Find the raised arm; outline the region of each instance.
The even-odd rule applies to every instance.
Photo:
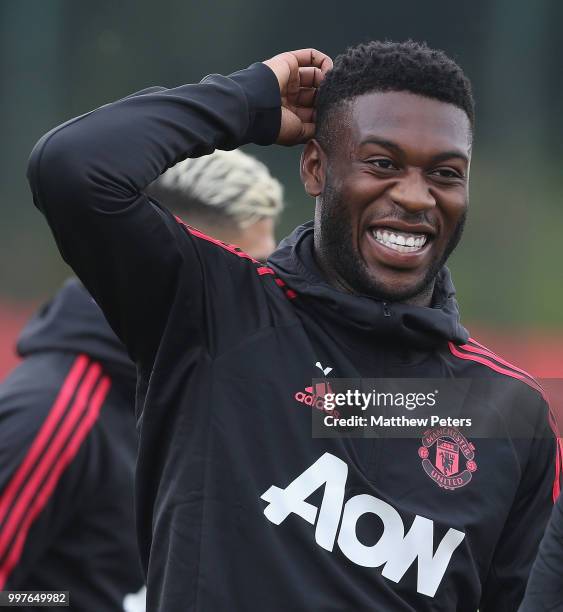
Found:
[[[200,289],[204,263],[198,256],[189,237],[170,215],[141,191],[161,173],[182,159],[211,153],[215,148],[232,149],[246,143],[269,144],[275,141],[288,145],[306,141],[314,132],[314,95],[323,75],[333,64],[323,53],[308,49],[282,54],[229,76],[211,75],[198,84],[168,89],[155,89],[125,98],[74,119],[51,131],[40,140],[32,152],[28,172],[35,204],[45,215],[64,259],[69,263],[102,308],[112,327],[125,344],[134,360],[150,368],[169,317],[170,308],[178,298],[178,279],[191,288],[185,299],[184,315],[193,319],[195,330],[201,315]]]
[[[185,157],[208,154],[216,148],[231,149],[248,142],[267,144],[276,140],[280,121],[280,93],[274,74],[263,64],[256,65],[227,77],[212,74],[199,84],[138,94],[107,105],[68,122],[46,134],[34,148],[29,164],[28,175],[35,203],[45,215],[64,259],[74,270],[103,309],[113,328],[125,343],[132,357],[149,368],[166,324],[180,273],[191,283],[196,294],[200,283],[201,270],[187,236],[170,215],[145,196],[142,190],[164,170]],[[192,316],[198,317],[197,303],[194,299]]]

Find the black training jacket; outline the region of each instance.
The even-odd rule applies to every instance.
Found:
[[[516,609],[556,494],[556,445],[541,392],[531,378],[470,339],[461,324],[448,270],[440,272],[432,308],[383,303],[367,297],[344,294],[326,283],[314,264],[312,224],[303,225],[281,244],[266,266],[184,224],[142,193],[144,188],[167,168],[182,159],[249,143],[270,144],[276,139],[280,122],[280,94],[275,76],[264,64],[256,64],[229,77],[211,75],[199,84],[147,90],[74,119],[44,136],[32,153],[28,174],[36,205],[44,212],[63,256],[92,293],[139,366],[137,414],[141,445],[136,478],[136,507],[141,556],[148,580],[147,608],[152,612],[213,611],[426,611],[501,612]],[[468,408],[489,428],[507,433],[498,439],[465,440],[452,428],[406,439],[312,438],[312,412],[322,404],[313,392],[312,379],[326,374],[329,378],[470,378],[507,381],[502,394],[486,391]],[[445,479],[435,467],[439,445],[455,449],[456,478]],[[510,434],[514,421],[531,434],[516,440]]]
[[[133,522],[134,508],[133,490],[136,443],[134,408],[135,369],[92,298],[78,281],[74,279],[67,282],[50,303],[44,305],[24,329],[18,341],[18,353],[24,359],[0,386],[0,590],[62,590],[70,592],[70,608],[51,607],[52,610],[68,609],[83,612],[143,612],[144,586]],[[24,609],[41,609],[31,606]]]
[[[563,612],[563,496],[559,496],[544,536],[541,542],[538,555],[533,565],[523,602],[518,612]]]

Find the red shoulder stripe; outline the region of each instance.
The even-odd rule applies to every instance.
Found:
[[[256,260],[236,246],[228,244],[205,234],[182,221],[182,219],[176,216],[177,222],[190,234],[198,238],[209,242],[235,255],[244,259],[247,259],[259,265],[256,270],[259,276],[269,275],[273,275],[276,283],[281,287],[285,287],[285,283],[278,278],[274,270],[267,266],[262,265],[258,260]],[[297,293],[288,287],[285,291],[286,297],[291,300],[297,298]]]
[[[260,262],[254,259],[235,245],[228,244],[210,236],[185,223],[182,219],[176,216],[175,218],[182,227],[193,236],[211,243],[239,257],[250,260],[255,263],[259,264]]]
[[[26,483],[17,493],[14,504],[9,511],[5,522],[0,531],[0,559],[4,558],[0,566],[0,588],[2,588],[10,573],[20,557],[28,530],[36,517],[48,501],[63,471],[76,454],[84,437],[94,423],[109,389],[110,383],[109,379],[101,376],[101,367],[95,363],[90,365],[74,394],[74,401],[66,414],[58,419],[59,427],[52,437],[46,430],[42,429],[36,438],[41,440],[41,448],[48,446],[33,468]],[[72,393],[65,404],[70,404]],[[61,389],[60,397],[64,395]]]
[[[472,361],[480,363],[500,373],[519,380],[538,391],[547,402],[547,400],[545,392],[539,384],[532,378],[527,375],[524,375],[511,369],[504,367],[496,363],[487,355],[482,353],[478,354],[462,352],[458,349],[468,347],[465,345],[458,347],[452,342],[448,342],[449,349],[452,354],[460,359]]]
[[[506,366],[526,376],[532,380],[539,385],[533,376],[529,373],[505,360],[497,354],[490,349],[479,343],[472,338],[468,340],[476,346],[468,344],[462,345],[461,348],[473,352],[477,352],[485,355],[493,359],[501,364]]]
[[[514,378],[520,380],[540,393],[548,405],[548,418],[550,427],[554,433],[556,442],[555,474],[552,491],[553,502],[555,503],[561,491],[561,479],[563,475],[563,445],[554,415],[549,406],[545,390],[527,372],[513,366],[484,347],[482,347],[482,351],[478,353],[474,348],[468,345],[463,345],[460,347],[469,351],[469,353],[464,353],[457,348],[452,342],[448,343],[451,352],[459,358],[480,363],[498,372]],[[493,359],[509,366],[505,368],[491,360]]]
[[[563,443],[555,416],[550,408],[548,417],[550,427],[555,435],[556,443],[555,474],[552,493],[554,504],[561,493],[561,479],[563,475]]]

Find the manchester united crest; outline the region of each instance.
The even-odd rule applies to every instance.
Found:
[[[422,466],[429,477],[442,488],[450,490],[455,490],[468,484],[472,478],[472,473],[478,469],[475,460],[475,447],[455,427],[441,427],[425,431],[422,440],[422,445],[417,452],[422,460]]]

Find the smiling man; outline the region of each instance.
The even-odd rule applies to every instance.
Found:
[[[324,83],[318,102],[319,125],[316,140],[309,141],[304,154],[302,176],[308,193],[319,198],[315,227],[315,247],[325,277],[334,285],[348,292],[366,294],[386,300],[425,305],[430,303],[436,276],[461,237],[468,203],[468,180],[474,113],[470,84],[456,65],[442,54],[423,49],[414,44],[399,46],[378,44],[358,47],[343,58]]]
[[[473,128],[473,102],[469,83],[460,68],[442,53],[417,43],[371,43],[350,49],[335,61],[312,49],[284,53],[226,77],[212,74],[197,85],[150,89],[98,109],[53,130],[37,144],[28,170],[35,203],[47,217],[62,255],[86,284],[138,366],[137,406],[140,441],[137,469],[137,524],[149,611],[350,610],[496,612],[516,610],[558,487],[557,445],[541,389],[531,377],[470,338],[460,322],[453,284],[444,264],[461,237],[468,201],[468,180]],[[143,192],[149,183],[179,160],[251,143],[305,144],[300,171],[306,192],[316,199],[315,217],[283,241],[266,265],[180,221]],[[475,380],[464,402],[464,414],[498,437],[469,439],[456,427],[421,429],[418,439],[311,437],[312,411],[324,408],[322,392],[334,377]],[[310,384],[317,377],[328,377],[319,387]]]

